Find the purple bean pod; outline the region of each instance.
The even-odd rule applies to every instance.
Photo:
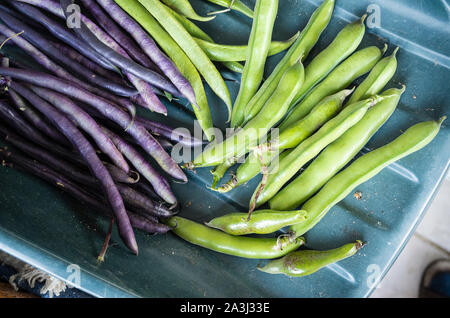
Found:
[[[14,168],[21,168],[18,170],[23,170],[56,186],[79,201],[80,201],[91,206],[104,215],[111,216],[112,214],[103,200],[96,195],[87,192],[78,185],[74,183],[70,180],[60,175],[48,167],[35,161],[30,160],[22,156],[0,148],[0,159],[5,160],[4,165]],[[167,232],[170,228],[162,224],[158,224],[158,220],[150,216],[144,217],[132,211],[126,211],[132,227],[146,232],[150,234],[162,234]]]
[[[167,115],[167,110],[153,91],[150,85],[145,81],[129,72],[125,71],[124,73],[130,81],[135,87],[144,101],[147,108],[153,111]],[[130,58],[129,56],[120,45],[93,22],[85,17],[83,21],[92,33],[103,43],[121,55],[126,58]]]
[[[116,22],[111,19],[105,12],[95,1],[91,0],[80,0],[84,7],[90,12],[92,16],[99,25],[105,30],[107,30],[109,35],[127,52],[129,56],[142,65],[156,71],[159,71],[150,59],[145,55],[134,41],[117,26]]]
[[[161,199],[161,198],[155,191],[152,187],[152,186],[148,184],[143,181],[141,181],[132,186],[134,187],[133,188],[146,195],[156,201],[160,201]]]
[[[173,144],[168,140],[164,138],[162,138],[158,135],[153,134],[156,139],[165,150],[169,152],[173,148]]]
[[[52,152],[56,153],[64,158],[73,162],[79,163],[78,158],[69,150],[49,141],[41,132],[32,126],[31,126],[22,118],[20,114],[15,111],[13,107],[6,103],[0,100],[0,114],[3,121],[7,123],[10,127],[14,128],[17,132],[24,136],[26,136],[34,142],[44,147],[48,148],[52,150]]]
[[[188,100],[192,105],[197,105],[195,93],[190,83],[181,73],[172,60],[163,53],[150,36],[140,25],[118,6],[113,0],[97,0],[98,3],[119,25],[131,35],[144,51],[178,89]]]
[[[119,191],[126,202],[137,208],[141,209],[148,213],[157,217],[161,217],[166,218],[170,217],[174,215],[171,211],[166,208],[161,204],[157,204],[148,198],[144,195],[129,187],[121,184],[117,184]]]
[[[0,75],[9,76],[16,79],[21,80],[34,85],[51,89],[72,97],[93,107],[105,117],[116,123],[123,129],[127,131],[146,152],[155,159],[162,169],[175,178],[187,183],[187,178],[185,174],[182,170],[170,156],[147,130],[140,124],[136,122],[130,126],[130,117],[123,111],[117,108],[114,104],[83,89],[65,80],[40,72],[28,70],[23,70],[15,68],[0,68]]]
[[[149,130],[151,133],[162,136],[174,142],[179,143],[188,147],[193,147],[202,146],[205,141],[192,137],[190,133],[186,133],[183,131],[174,129],[168,126],[161,123],[156,122],[143,117],[136,117],[136,121]]]
[[[139,229],[148,233],[161,234],[163,234],[168,232],[172,229],[170,227],[164,224],[158,223],[152,221],[147,218],[135,213],[131,212],[129,212],[130,218],[131,223],[134,228]]]
[[[26,103],[13,89],[8,89],[8,93],[13,103],[16,107],[23,114],[26,119],[32,123],[32,124],[46,135],[50,137],[54,140],[63,145],[68,143],[67,139],[61,134],[55,128],[50,126],[34,109],[28,105]]]
[[[48,41],[61,52],[60,53],[64,55],[87,68],[88,69],[108,79],[109,80],[118,84],[126,85],[126,83],[122,77],[117,73],[106,69],[102,67],[96,63],[87,58],[71,47],[60,42],[52,41]]]
[[[34,159],[52,166],[54,170],[56,170],[61,173],[68,174],[68,178],[69,177],[75,180],[80,183],[92,186],[98,186],[98,181],[89,174],[81,171],[76,167],[58,158],[43,148],[37,146],[33,144],[28,142],[22,138],[13,133],[9,130],[4,127],[0,127],[0,131],[4,136],[4,140],[15,147]]]
[[[50,12],[55,15],[65,20],[65,16],[59,3],[49,0],[31,0],[29,1],[15,0],[10,3],[23,13],[27,15],[32,20],[37,22],[43,26],[57,38],[63,42],[69,45],[88,58],[105,68],[112,71],[117,72],[117,67],[73,34],[61,27],[58,23],[47,17],[42,15],[42,13],[35,15],[36,9],[29,5],[20,7],[18,6],[26,3],[30,4]]]
[[[177,200],[171,189],[169,184],[166,179],[157,172],[148,162],[143,156],[130,145],[117,135],[108,129],[104,128],[105,133],[109,136],[116,146],[133,165],[144,178],[148,180],[153,187],[156,193],[165,201],[170,204],[176,204]]]
[[[126,212],[122,198],[111,176],[97,155],[96,151],[89,142],[70,120],[63,115],[49,104],[24,86],[18,84],[13,81],[10,86],[36,107],[42,113],[49,118],[68,139],[79,152],[89,166],[93,174],[100,182],[117,221],[116,223],[121,237],[125,244],[133,253],[138,254],[138,247],[130,221]]]
[[[180,94],[176,87],[163,76],[139,64],[117,52],[101,41],[89,28],[86,24],[87,18],[81,14],[81,20],[78,27],[72,30],[95,50],[121,69],[133,74],[151,84],[174,94]],[[70,5],[74,4],[74,0],[60,0],[61,7],[62,7],[65,14],[67,13],[67,17],[70,18],[70,11],[65,11]]]
[[[65,96],[66,95],[59,94],[51,90],[44,88],[30,85],[29,88],[36,94],[51,104],[69,117],[83,130],[91,136],[101,151],[102,151],[119,167],[125,172],[129,172],[129,166],[122,154],[117,148],[92,117],[70,99]]]
[[[140,177],[138,173],[131,170],[127,173],[122,169],[121,169],[114,165],[104,162],[104,164],[107,169],[110,173],[114,181],[117,183],[117,182],[127,184],[134,184],[138,182],[139,182]],[[136,178],[132,178],[129,174],[134,173],[136,176]]]
[[[123,107],[134,117],[136,113],[136,108],[130,99],[117,96],[107,91],[100,88],[95,87],[80,80],[72,76],[68,73],[63,70],[63,71],[56,70],[55,74],[59,75],[66,78],[68,80],[72,80],[74,84],[77,84],[81,87],[87,89],[87,90]],[[52,67],[47,69],[51,70],[55,68],[60,68],[60,67],[47,58],[44,54],[44,60],[37,60],[41,65],[45,66],[52,65]],[[15,64],[22,68],[28,68],[19,61],[13,59],[14,64]],[[96,77],[96,74],[91,74],[85,73],[85,76],[92,77]],[[0,42],[2,42],[7,38],[0,34]],[[33,56],[33,51],[28,51],[27,53]],[[39,58],[39,55],[35,55],[35,58]],[[31,43],[28,48],[32,47]],[[58,51],[58,55],[62,54]],[[55,43],[51,42],[50,45]],[[75,52],[71,53],[79,54]],[[42,54],[39,50],[38,52]],[[65,55],[63,51],[63,55]]]
[[[9,27],[9,29],[2,25],[2,33],[9,37],[19,32],[24,31],[20,37],[15,37],[10,39],[33,57],[39,64],[50,70],[59,76],[74,82],[86,89],[91,90],[97,94],[101,94],[103,91],[93,86],[88,83],[94,84],[118,95],[125,96],[132,96],[138,93],[136,90],[127,86],[112,82],[107,79],[97,75],[88,69],[70,59],[66,56],[61,54],[58,49],[52,46],[50,41],[40,34],[25,24],[0,10],[0,17]],[[49,59],[41,50],[55,60],[83,77],[89,83],[83,82]],[[35,47],[36,45],[40,50]]]

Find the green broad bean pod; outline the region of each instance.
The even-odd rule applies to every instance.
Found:
[[[399,48],[397,47],[394,51],[392,55],[385,58],[378,62],[372,70],[364,81],[360,84],[352,95],[347,103],[349,105],[357,101],[367,98],[380,92],[391,79],[395,73],[397,69],[397,62],[396,55]]]
[[[308,250],[304,250],[292,252],[281,258],[270,262],[266,265],[262,267],[257,267],[260,271],[271,274],[282,274],[293,277],[300,277],[310,275],[316,272],[322,268],[355,255],[365,244],[360,241],[356,241],[355,243],[347,244],[341,247],[335,249],[324,251]]]
[[[356,79],[370,71],[382,57],[387,48],[387,46],[382,50],[374,46],[371,46],[360,50],[354,53],[338,66],[319,84],[297,105],[292,110],[280,126],[280,130],[286,128],[292,124],[305,117],[317,103],[325,97],[333,94],[347,87]],[[370,95],[365,98],[371,97]]]
[[[250,100],[257,91],[263,79],[265,65],[268,55],[272,38],[273,29],[278,10],[279,0],[266,1],[262,0],[257,0],[255,5],[253,22],[249,40],[247,57],[242,75],[239,93],[233,106],[231,118],[231,127],[234,128],[240,127],[244,120],[244,114],[245,108]]]
[[[303,205],[303,209],[308,211],[309,218],[301,224],[296,225],[289,227],[293,236],[301,236],[312,228],[326,215],[329,210],[353,191],[359,185],[374,177],[388,165],[405,157],[423,148],[431,142],[439,132],[442,123],[446,117],[442,117],[439,121],[429,121],[419,123],[411,127],[393,141],[356,159],[351,165],[328,181],[324,187],[314,196]]]
[[[290,126],[279,134],[278,139],[270,141],[269,145],[265,145],[259,146],[256,152],[252,152],[247,158],[245,162],[238,168],[234,177],[223,186],[217,189],[218,192],[227,192],[238,186],[242,185],[261,173],[263,163],[269,164],[277,157],[279,152],[285,149],[294,148],[311,135],[324,124],[335,116],[342,108],[345,98],[351,94],[353,90],[343,90],[343,91],[328,97],[321,101],[311,112],[308,116],[296,123]],[[263,149],[264,147],[267,151],[261,155],[264,157],[262,162],[253,154],[257,152],[261,153]],[[278,161],[282,160],[289,152],[282,152],[278,158]]]
[[[198,109],[194,105],[193,110],[198,121],[209,141],[213,140],[213,127],[212,118],[206,95],[201,76],[186,54],[172,38],[160,25],[146,9],[136,0],[114,0],[118,5],[141,25],[152,37],[166,54],[171,58],[182,74],[191,84],[195,93]]]
[[[363,39],[365,32],[365,25],[364,23],[366,16],[365,14],[361,19],[344,27],[329,46],[318,54],[308,65],[305,69],[305,82],[302,88],[294,100],[291,109],[318,83],[323,79],[338,65],[355,51]]]
[[[231,10],[235,10],[242,13],[248,17],[253,19],[253,11],[243,3],[239,0],[206,0],[217,5],[227,8],[226,10],[221,11],[221,12],[225,12],[229,9]],[[220,11],[216,12],[212,12],[208,14],[216,14],[220,13]]]
[[[161,0],[163,3],[180,14],[190,19],[198,21],[205,22],[210,21],[215,18],[215,16],[203,17],[197,14],[193,8],[188,0]]]
[[[262,181],[255,191],[250,202],[250,210],[254,207],[258,207],[269,200],[276,195],[281,188],[308,162],[316,156],[328,145],[340,137],[349,129],[362,119],[370,107],[372,107],[377,103],[383,99],[379,96],[375,96],[368,99],[349,106],[342,111],[334,118],[327,122],[320,130],[300,144],[290,155],[273,167],[269,167],[267,183],[265,185]]]
[[[287,226],[297,224],[306,220],[307,218],[307,212],[302,210],[296,211],[285,211],[263,210],[253,212],[251,220],[248,220],[248,213],[233,213],[212,219],[211,221],[206,223],[206,226],[220,230],[231,235],[263,234],[268,234],[273,233]]]
[[[246,61],[248,56],[249,51],[247,45],[231,45],[217,44],[210,41],[206,41],[198,38],[193,38],[199,45],[207,54],[209,58],[213,61],[225,62],[232,61]],[[272,56],[284,51],[290,47],[295,41],[298,37],[300,33],[297,33],[289,39],[285,41],[272,41],[269,48],[268,56]]]
[[[293,209],[302,204],[315,193],[328,181],[354,158],[362,149],[373,136],[391,116],[394,112],[405,89],[405,86],[401,89],[390,89],[381,94],[386,98],[370,109],[360,122],[359,122],[338,139],[327,147],[308,167],[305,171],[276,195],[269,203],[271,209]]]
[[[259,114],[242,128],[221,143],[213,143],[207,146],[203,152],[191,163],[186,164],[186,167],[190,168],[212,166],[217,166],[226,161],[242,157],[250,150],[248,149],[258,143],[262,138],[266,136],[270,129],[278,123],[284,116],[295,95],[301,87],[304,79],[304,68],[300,61],[288,69],[280,82],[278,87]]]
[[[311,135],[319,128],[342,110],[342,107],[345,100],[354,90],[343,90],[334,94],[324,98],[315,105],[310,111],[307,116],[285,128],[286,129],[279,128],[281,131],[277,140],[272,140],[270,144],[270,148],[281,149],[287,149],[294,148]]]
[[[173,228],[172,232],[181,238],[193,244],[221,253],[244,258],[255,259],[270,259],[280,257],[304,245],[305,241],[303,238],[298,238],[292,239],[286,236],[275,238],[260,238],[241,236],[234,236],[198,223],[178,216],[168,219],[167,224]]]
[[[216,67],[191,36],[172,14],[168,8],[158,0],[138,0],[151,14],[170,35],[182,49],[211,88],[225,103],[230,113],[231,112],[232,104],[230,94],[226,85],[221,75],[218,71]]]
[[[301,33],[299,37],[291,47],[267,79],[266,79],[261,87],[255,95],[249,102],[244,112],[245,116],[245,123],[249,121],[256,116],[273,93],[286,70],[300,59],[305,60],[317,42],[320,36],[329,23],[334,9],[335,0],[324,0],[324,1],[319,8],[315,10],[308,23]]]

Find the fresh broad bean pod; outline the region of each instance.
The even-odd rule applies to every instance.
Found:
[[[294,148],[329,120],[333,118],[342,108],[344,101],[355,89],[343,90],[327,97],[318,102],[307,115],[307,116],[292,124],[284,129],[280,128],[279,137],[275,140],[270,141],[270,148],[285,149]]]
[[[360,241],[356,241],[355,243],[347,244],[341,247],[335,249],[324,251],[306,250],[296,251],[288,254],[280,259],[274,260],[262,267],[257,267],[260,271],[271,274],[283,274],[288,276],[297,277],[306,276],[314,273],[324,267],[355,255],[365,244]]]
[[[306,242],[301,238],[290,239],[286,236],[275,238],[259,238],[234,236],[181,217],[173,217],[167,220],[167,224],[173,228],[172,232],[188,242],[217,252],[240,257],[254,259],[270,259],[280,257],[290,252],[295,250]]]
[[[392,55],[385,58],[378,62],[375,66],[371,71],[365,80],[360,84],[352,95],[347,103],[347,105],[366,98],[379,93],[391,79],[395,73],[397,68],[397,62],[396,55],[399,48],[397,47],[394,51]]]
[[[206,22],[211,20],[215,18],[215,16],[205,17],[198,15],[192,7],[189,1],[187,0],[162,0],[163,3],[177,12],[182,15],[190,19],[198,21]]]
[[[404,91],[405,87],[401,89],[389,89],[382,94],[385,98],[367,112],[363,119],[350,129],[338,139],[327,147],[308,167],[305,171],[276,195],[269,203],[272,209],[293,209],[302,204],[315,193],[342,168],[351,160],[352,160],[370,139],[392,115],[395,110]]]
[[[213,42],[200,39],[194,37],[194,39],[205,52],[212,61],[226,62],[231,61],[246,61],[248,56],[248,45],[231,45],[217,44]],[[289,48],[295,41],[298,37],[300,33],[297,33],[289,39],[285,41],[272,41],[269,48],[268,56],[272,56],[277,54]]]
[[[286,128],[292,124],[305,117],[317,103],[325,97],[333,94],[347,87],[355,80],[366,73],[370,71],[381,58],[388,47],[386,45],[383,50],[373,46],[359,50],[354,53],[337,67],[319,84],[297,105],[293,109],[280,126],[280,130]],[[367,98],[375,94],[373,94],[366,97]],[[353,103],[359,100],[355,100]]]
[[[345,132],[361,120],[368,110],[382,99],[379,95],[354,104],[346,108],[334,118],[329,121],[317,132],[303,142],[288,156],[284,160],[273,166],[269,167],[267,183],[261,182],[255,191],[250,202],[250,212],[255,205],[257,207],[274,197],[283,186],[308,162],[320,153],[324,148],[344,134]]]
[[[184,51],[143,6],[136,0],[114,0],[117,4],[140,24],[153,38],[159,45],[164,52],[170,57],[182,74],[191,84],[195,93],[198,109],[194,105],[193,110],[198,121],[209,141],[213,140],[213,126],[211,114],[201,76]]]
[[[442,117],[439,121],[432,121],[422,122],[411,127],[393,141],[360,157],[344,170],[335,176],[314,196],[303,205],[303,209],[307,210],[309,218],[304,223],[292,226],[290,229],[293,236],[300,236],[308,231],[316,225],[327,213],[332,207],[342,200],[359,185],[374,177],[388,165],[405,157],[421,149],[430,143],[438,133],[442,123],[446,117]]]
[[[139,0],[139,1],[170,35],[182,49],[214,92],[224,101],[230,113],[231,113],[232,104],[230,94],[226,85],[221,75],[215,66],[186,30],[171,13],[166,6],[157,0]]]
[[[226,161],[235,158],[239,158],[247,153],[250,147],[255,145],[263,137],[267,134],[269,130],[283,118],[291,102],[295,95],[301,87],[304,79],[304,67],[300,61],[288,69],[280,82],[278,87],[259,114],[241,129],[221,143],[210,144],[193,162],[186,165],[195,167],[216,166]]]
[[[249,121],[256,116],[273,93],[286,70],[299,59],[304,61],[324,30],[327,26],[331,18],[334,8],[335,0],[325,0],[319,8],[315,10],[308,23],[301,33],[301,34],[282,59],[268,78],[266,79],[261,87],[255,95],[249,102],[244,112],[245,114],[245,122]]]
[[[264,163],[269,164],[277,157],[280,151],[298,146],[300,143],[310,136],[319,128],[338,113],[341,109],[344,101],[347,96],[351,94],[352,90],[343,90],[343,91],[328,97],[321,101],[311,112],[308,116],[298,122],[293,124],[279,134],[275,140],[271,140],[268,145],[262,145],[249,155],[244,163],[238,168],[234,177],[222,187],[218,188],[218,192],[227,192],[238,186],[242,185],[261,173]],[[282,152],[278,158],[278,162],[286,156],[288,152]],[[262,160],[256,156],[257,152],[260,157],[262,154]],[[260,154],[264,151],[266,153]]]
[[[277,15],[279,2],[278,0],[267,1],[261,0],[257,0],[255,6],[253,23],[248,44],[248,54],[242,75],[239,93],[233,106],[231,117],[231,128],[240,127],[244,120],[244,112],[248,103],[257,91],[263,79],[265,63],[269,52],[275,20]]]
[[[302,210],[294,211],[285,211],[263,210],[258,211],[254,211],[250,220],[248,220],[248,213],[232,213],[216,218],[205,224],[209,227],[217,229],[229,234],[234,235],[261,234],[268,234],[276,232],[286,226],[297,224],[306,220],[307,216],[307,212]]]
[[[314,58],[305,69],[305,84],[295,98],[292,106],[296,105],[312,88],[329,74],[334,68],[355,51],[361,42],[365,33],[365,25],[364,23],[366,16],[365,14],[360,20],[349,24],[341,30],[331,44]]]
[[[235,10],[242,13],[248,17],[253,19],[253,11],[243,3],[239,0],[206,0],[217,5],[227,8],[227,9],[220,11],[208,13],[209,14],[217,14],[231,10]]]

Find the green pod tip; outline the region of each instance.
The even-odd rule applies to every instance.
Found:
[[[399,49],[399,47],[396,47],[391,56],[391,57],[395,58]]]
[[[402,84],[402,89],[401,87],[400,91],[402,95],[404,93],[406,89],[406,85],[404,84]]]
[[[349,96],[355,91],[356,87],[355,85],[353,88],[344,90],[344,95],[345,95],[344,99]]]
[[[387,52],[388,48],[388,44],[386,43],[385,42],[383,49],[381,50],[382,54],[382,56]]]
[[[362,17],[361,16],[360,23],[361,25],[364,24],[365,21],[368,15],[366,12]]]
[[[447,116],[446,117],[445,115],[441,117],[438,122],[440,126],[441,124],[442,126],[442,123],[446,120]]]

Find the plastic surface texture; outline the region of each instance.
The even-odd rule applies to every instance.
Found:
[[[383,277],[397,257],[422,218],[449,166],[450,150],[450,132],[448,120],[435,140],[424,149],[383,170],[380,174],[356,189],[363,195],[359,201],[351,194],[338,205],[306,236],[308,248],[323,250],[331,249],[359,239],[367,244],[357,255],[319,271],[313,275],[296,279],[265,274],[255,269],[259,261],[224,255],[189,244],[172,234],[151,237],[136,230],[140,253],[138,257],[131,255],[121,243],[116,230],[104,263],[98,264],[96,257],[102,246],[108,226],[108,220],[86,212],[87,208],[48,184],[13,169],[0,167],[0,249],[74,284],[90,294],[102,297],[367,297],[372,291],[377,280]],[[394,115],[371,140],[366,147],[373,149],[388,143],[413,124],[450,115],[449,92],[450,72],[449,9],[449,0],[424,1],[420,0],[337,0],[332,20],[305,63],[327,46],[346,23],[356,20],[368,10],[379,10],[380,26],[368,28],[360,48],[375,45],[382,48],[385,42],[389,44],[388,55],[399,45],[397,72],[385,89],[406,84],[407,88]],[[225,194],[219,194],[207,189],[213,181],[208,167],[189,174],[189,184],[172,184],[182,207],[181,216],[202,222],[235,211],[245,211],[251,196],[261,178],[256,178],[247,184]],[[250,32],[251,20],[239,12],[219,14],[212,22],[198,23],[217,43],[232,44],[245,44]],[[274,31],[274,40],[285,40],[304,27],[310,16],[321,0],[281,1]],[[207,87],[207,93],[215,125],[224,131],[227,111],[222,101]],[[189,110],[171,105],[165,100],[169,113],[168,123],[192,128],[192,115]],[[222,70],[234,101],[238,92],[240,75]],[[191,1],[194,8],[201,16],[220,7],[202,1]],[[268,59],[266,77],[282,57],[281,53]],[[253,8],[254,0],[242,1]],[[228,172],[223,181],[229,178]]]

